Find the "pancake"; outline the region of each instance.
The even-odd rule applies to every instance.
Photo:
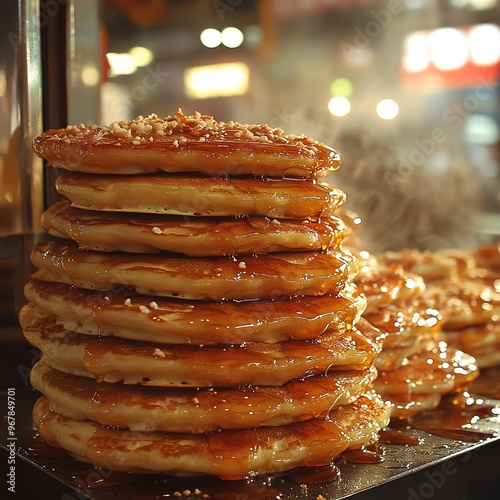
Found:
[[[473,347],[468,347],[468,353],[476,359],[477,364],[480,369],[490,368],[495,366],[500,365],[500,342],[492,345],[488,345]]]
[[[286,252],[255,256],[196,258],[182,257],[172,254],[138,254],[115,252],[111,253],[80,251],[75,242],[59,239],[40,243],[34,247],[31,256],[33,264],[39,269],[32,278],[63,283],[91,290],[109,290],[119,287],[126,287],[142,294],[203,300],[268,299],[284,296],[303,295],[319,296],[339,292],[352,277],[355,271],[352,256],[344,252]]]
[[[495,244],[483,245],[478,246],[473,253],[473,256],[478,266],[493,271],[497,271],[497,277],[500,270],[500,243]]]
[[[469,280],[455,280],[436,283],[427,286],[425,291],[421,298],[422,305],[439,310],[443,318],[443,330],[454,330],[484,323],[500,315],[500,293],[495,292],[491,287]]]
[[[375,359],[374,364],[379,372],[393,371],[399,368],[408,362],[408,358],[421,352],[425,346],[424,342],[419,338],[413,340],[406,345],[400,346],[396,348],[389,348],[383,347],[382,350]]]
[[[33,419],[41,437],[54,446],[62,448],[77,456],[102,468],[119,471],[167,473],[171,475],[197,475],[210,474],[226,479],[240,479],[286,471],[299,467],[328,465],[342,452],[350,448],[357,448],[377,441],[377,432],[389,423],[389,408],[374,394],[361,396],[354,402],[329,413],[328,418],[310,420],[277,427],[261,427],[243,430],[226,430],[203,434],[195,434],[158,432],[140,433],[106,427],[90,421],[80,421],[60,416],[50,410],[48,401],[44,396],[38,400],[33,411]]]
[[[381,264],[388,267],[395,266],[400,266],[405,270],[416,274],[420,276],[427,282],[435,280],[448,280],[457,276],[458,272],[457,261],[449,256],[446,252],[435,252],[427,251],[421,252],[417,250],[409,249],[404,249],[397,252],[390,251],[384,252],[377,257]]]
[[[374,383],[374,387],[384,398],[393,394],[399,395],[428,394],[433,392],[443,394],[464,389],[477,377],[479,373],[475,359],[468,354],[449,346],[444,342],[440,342],[435,348],[428,349],[408,359],[408,363],[396,370],[387,372],[380,372]]]
[[[198,172],[209,175],[245,175],[280,177],[306,177],[326,175],[340,166],[340,157],[334,149],[302,135],[297,136],[286,134],[279,128],[272,128],[265,124],[245,125],[231,121],[226,123],[215,121],[213,117],[196,113],[188,117],[180,110],[172,117],[159,118],[153,114],[145,118],[139,115],[135,120],[115,122],[108,126],[73,126],[45,132],[34,139],[33,147],[37,155],[47,160],[50,166],[77,171],[104,174],[132,174],[162,171],[167,172]]]
[[[383,339],[381,339],[384,349],[389,349],[407,346],[420,338],[427,338],[429,333],[439,333],[442,320],[438,311],[430,308],[420,310],[412,308],[395,306],[391,304],[363,316],[369,323],[384,333]]]
[[[51,409],[61,415],[78,420],[91,420],[107,425],[138,431],[159,431],[201,433],[221,429],[251,428],[259,426],[277,426],[310,419],[325,417],[329,411],[352,402],[365,391],[376,375],[375,369],[330,373],[326,375],[311,376],[289,382],[281,387],[250,386],[204,390],[198,389],[148,387],[131,385],[98,383],[91,379],[70,375],[50,368],[42,362],[38,362],[31,371],[30,380],[33,387],[49,398]]]
[[[277,180],[257,178],[221,178],[154,175],[119,176],[113,175],[96,175],[76,173],[63,173],[56,180],[55,185],[58,193],[69,199],[76,208],[116,212],[162,214],[182,216],[215,216],[219,217],[258,216],[282,219],[296,219],[320,217],[325,213],[332,212],[345,201],[345,194],[323,182],[319,182],[313,179],[283,179]]]
[[[425,289],[425,284],[423,279],[419,276],[413,273],[404,272],[400,270],[392,270],[381,267],[366,273],[363,272],[362,262],[360,266],[361,272],[353,279],[360,292],[366,295],[367,299],[367,305],[366,314],[373,312],[380,308],[395,303],[399,304],[409,302],[421,295]]]
[[[386,401],[391,407],[391,419],[408,419],[422,412],[432,410],[438,406],[442,397],[441,393],[433,392],[434,393],[418,394],[413,393],[405,395],[399,394],[390,394],[390,400]]]
[[[444,339],[440,329],[441,319],[438,311],[429,308],[422,310],[398,306],[390,304],[368,314],[364,314],[362,319],[369,322],[375,329],[371,330],[382,332],[377,339],[369,336],[373,341],[378,340],[382,346],[382,350],[375,359],[374,363],[378,371],[393,371],[407,363],[410,357],[417,354],[426,349],[429,344]]]
[[[450,331],[446,331],[446,339],[448,343],[466,352],[473,348],[492,346],[496,344],[500,344],[500,317],[495,320],[478,326],[465,328],[460,330]]]
[[[242,343],[247,341],[272,343],[290,340],[313,339],[328,330],[341,332],[352,328],[366,306],[366,299],[351,285],[345,287],[339,294],[316,297],[295,297],[272,300],[248,301],[227,301],[217,302],[176,300],[128,293],[124,290],[114,290],[110,292],[99,292],[84,290],[67,285],[36,280],[32,280],[25,286],[24,293],[27,300],[46,313],[55,315],[57,319],[66,329],[84,334],[112,336],[139,341],[180,344]]]
[[[20,321],[24,335],[28,342],[41,351],[46,364],[53,368],[70,374],[94,378],[104,382],[174,387],[200,387],[244,385],[248,384],[278,386],[294,379],[313,374],[324,374],[330,371],[347,370],[367,370],[381,348],[356,329],[343,333],[326,333],[311,341],[291,341],[273,344],[247,342],[240,345],[229,345],[197,346],[156,344],[105,337],[90,336],[67,331],[55,321],[55,317],[46,315],[31,305],[25,305],[20,313]]]
[[[118,251],[141,253],[157,253],[161,251],[177,252],[190,256],[218,256],[244,254],[263,254],[271,252],[306,250],[322,250],[339,245],[345,235],[345,226],[341,220],[334,216],[324,216],[319,220],[280,220],[263,217],[197,218],[144,214],[114,213],[84,210],[71,207],[69,203],[62,201],[51,206],[42,216],[42,226],[53,236],[72,239],[77,242],[80,249],[109,252]]]

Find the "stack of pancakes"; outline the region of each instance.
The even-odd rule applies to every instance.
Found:
[[[392,405],[391,417],[395,419],[406,419],[422,411],[432,409],[438,405],[443,395],[460,391],[466,389],[478,375],[477,365],[474,357],[453,346],[448,345],[442,332],[443,322],[440,304],[429,304],[427,288],[424,278],[416,273],[414,268],[408,269],[403,266],[404,255],[392,254],[390,258],[386,253],[376,258],[366,252],[359,252],[360,272],[356,279],[359,290],[366,294],[368,304],[362,318],[379,330],[377,339],[382,345],[382,350],[374,362],[379,374],[374,382],[375,389]]]
[[[181,475],[213,474],[228,480],[281,472],[297,467],[329,464],[342,451],[373,442],[390,417],[388,408],[370,386],[376,374],[373,362],[380,350],[372,326],[358,322],[367,302],[352,283],[357,267],[352,255],[340,247],[346,231],[343,221],[332,213],[344,200],[344,194],[318,179],[340,165],[336,151],[307,137],[288,135],[264,125],[248,126],[200,115],[186,116],[180,112],[163,120],[153,115],[104,127],[71,127],[43,134],[34,141],[34,150],[52,166],[66,170],[56,181],[57,191],[66,197],[43,213],[43,224],[53,238],[34,247],[31,259],[38,270],[24,289],[28,302],[19,316],[27,340],[42,351],[42,360],[32,369],[31,384],[43,394],[34,408],[34,420],[41,436],[49,442],[99,466],[116,470],[157,472]]]
[[[500,251],[498,245],[480,246],[472,251],[460,250],[445,250],[437,252],[420,252],[407,250],[398,254],[388,253],[384,258],[386,262],[394,262],[398,260],[406,269],[418,272],[425,278],[426,290],[423,296],[423,303],[440,311],[443,319],[442,328],[447,342],[475,357],[479,368],[486,368],[500,364],[500,287],[498,286],[500,274]]]

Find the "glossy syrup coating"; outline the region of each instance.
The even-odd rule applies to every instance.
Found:
[[[196,176],[141,175],[131,176],[94,175],[78,173],[63,173],[57,179],[55,185],[58,192],[70,200],[74,206],[85,209],[137,213],[150,213],[187,216],[215,216],[219,217],[256,216],[289,219],[314,218],[333,211],[345,201],[345,195],[342,191],[315,179],[266,179],[250,177],[240,178],[219,178]]]
[[[348,286],[338,293],[315,297],[286,297],[264,300],[238,301],[191,301],[142,295],[120,288],[109,291],[94,291],[81,289],[68,285],[32,279],[25,287],[24,292],[29,302],[47,314],[54,315],[66,329],[80,333],[105,336],[111,336],[140,341],[174,344],[239,344],[246,341],[273,343],[289,340],[313,340],[326,331],[344,332],[352,328],[366,307],[366,299],[352,286]]]
[[[61,415],[82,420],[87,419],[106,425],[146,432],[155,431],[200,433],[222,429],[241,429],[262,426],[277,426],[310,419],[325,417],[331,410],[350,403],[363,393],[376,375],[375,369],[351,371],[330,372],[322,375],[311,375],[294,380],[278,387],[260,386],[246,386],[211,388],[169,388],[133,385],[98,383],[93,379],[75,376],[52,369],[43,362],[38,362],[31,371],[30,378],[32,386],[48,397],[52,409]]]
[[[52,445],[63,448],[101,467],[130,472],[160,472],[175,475],[190,475],[209,474],[232,480],[249,478],[264,474],[280,473],[300,467],[329,465],[332,459],[348,448],[356,448],[376,440],[377,432],[389,423],[389,409],[374,393],[368,393],[342,409],[330,411],[328,418],[313,419],[277,427],[259,427],[255,429],[225,430],[203,434],[171,433],[160,432],[138,433],[102,426],[94,422],[76,420],[61,416],[51,411],[47,400],[43,397],[38,400],[33,411],[34,422],[41,436]]]
[[[50,130],[33,139],[33,147],[37,155],[48,160],[50,166],[76,171],[101,174],[129,174],[159,172],[198,172],[209,175],[247,175],[281,177],[306,177],[326,175],[340,165],[340,156],[334,149],[303,135],[298,136],[284,133],[281,129],[262,124],[254,125],[245,125],[233,121],[225,122],[216,121],[212,116],[197,113],[185,116],[180,109],[174,116],[159,118],[153,114],[147,117],[139,116],[135,120],[115,122],[108,126],[70,126],[57,130]]]
[[[100,291],[113,289],[122,286],[143,294],[200,300],[222,300],[267,299],[297,295],[318,296],[340,292],[351,279],[355,272],[355,263],[351,255],[341,250],[333,252],[285,252],[263,255],[251,255],[232,257],[192,258],[171,254],[137,254],[118,252],[108,253],[79,250],[77,244],[71,241],[58,239],[40,243],[33,248],[31,259],[38,270],[32,277],[46,281],[65,283],[81,288]]]
[[[172,387],[190,386],[194,387],[233,386],[250,384],[279,386],[293,379],[312,374],[323,374],[329,371],[364,370],[369,368],[380,349],[379,345],[370,341],[366,335],[356,329],[343,333],[326,333],[311,341],[292,341],[272,344],[248,342],[240,345],[178,345],[156,344],[105,337],[97,337],[69,332],[56,322],[54,317],[43,314],[33,306],[26,304],[20,314],[20,322],[26,339],[41,352],[49,366],[71,374],[84,376],[107,382]]]
[[[158,214],[139,214],[85,210],[72,207],[67,201],[61,201],[50,207],[42,214],[42,225],[53,236],[72,239],[78,243],[80,249],[110,252],[115,251],[123,251],[135,253],[158,253],[162,251],[174,252],[190,256],[218,256],[254,253],[261,254],[283,251],[320,250],[338,246],[344,238],[346,229],[341,219],[332,215],[324,215],[318,219],[313,218],[281,220],[274,218],[258,216],[208,217],[171,216]]]

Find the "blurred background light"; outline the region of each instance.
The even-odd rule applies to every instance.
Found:
[[[464,132],[468,140],[476,144],[491,145],[497,144],[500,140],[500,133],[499,128],[495,120],[492,116],[479,114],[471,114],[465,122],[465,127]]]
[[[328,104],[328,109],[332,115],[339,117],[346,116],[350,112],[351,106],[350,101],[346,97],[340,96],[336,96],[331,99]]]
[[[109,76],[129,75],[134,73],[137,69],[137,65],[132,55],[128,53],[117,53],[111,52],[107,53],[107,57],[110,67],[110,71]]]
[[[433,63],[437,68],[443,71],[447,71],[457,69],[464,66],[468,58],[468,45],[467,40],[464,34],[461,30],[454,28],[439,28],[430,33],[430,56]]]
[[[218,97],[224,97],[244,94],[248,91],[249,77],[249,69],[247,65],[241,62],[234,62],[187,68],[184,73],[184,89],[187,96],[192,99],[200,99]]]
[[[429,43],[429,36],[424,32],[415,32],[408,35],[405,40],[404,48],[403,65],[406,70],[410,72],[420,72],[428,68],[430,62]]]
[[[243,42],[244,38],[242,31],[235,27],[227,27],[222,31],[221,36],[221,40],[223,45],[229,48],[236,48],[240,46]]]
[[[330,86],[330,93],[334,96],[350,97],[353,91],[353,87],[352,83],[349,79],[345,78],[338,78],[333,80]]]
[[[470,31],[469,38],[470,56],[473,63],[479,65],[489,65],[497,63],[500,59],[500,29],[498,26],[491,24],[482,24],[473,27]]]
[[[6,92],[7,88],[7,82],[5,70],[2,68],[0,68],[0,97],[4,96]]]
[[[390,99],[384,99],[377,104],[376,109],[377,115],[381,118],[385,120],[390,120],[395,118],[399,113],[399,106],[394,100]]]
[[[248,25],[244,30],[244,39],[246,44],[253,46],[257,46],[262,42],[263,38],[263,32],[262,28],[258,25]]]
[[[94,86],[98,84],[100,77],[98,69],[92,65],[84,65],[81,71],[81,77],[84,84],[88,86]]]
[[[221,44],[222,40],[222,35],[220,31],[216,29],[212,28],[208,28],[203,30],[200,35],[200,39],[203,45],[208,48],[216,48]]]
[[[153,53],[150,49],[141,46],[137,46],[130,49],[129,53],[132,57],[135,63],[139,67],[143,67],[148,65],[152,62],[154,57]]]

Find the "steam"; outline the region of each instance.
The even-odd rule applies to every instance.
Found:
[[[415,143],[411,140],[412,134],[398,134],[378,133],[360,128],[350,131],[341,131],[334,140],[343,158],[343,168],[330,177],[329,181],[336,184],[347,193],[348,199],[346,206],[360,215],[363,221],[360,236],[365,248],[373,253],[406,248],[435,251],[447,248],[469,248],[476,245],[475,222],[479,207],[479,189],[474,170],[464,159],[465,155],[454,155],[450,153],[458,145],[449,143],[429,155],[416,154]],[[422,164],[413,164],[411,159],[423,159]]]
[[[439,144],[428,141],[424,144],[419,138],[426,137],[425,130],[410,129],[377,123],[361,124],[348,129],[342,128],[339,120],[332,124],[330,117],[319,119],[308,114],[295,112],[294,117],[294,132],[301,132],[334,147],[342,156],[342,167],[327,178],[328,182],[346,192],[347,200],[345,207],[357,213],[363,220],[358,234],[363,248],[375,254],[383,251],[409,248],[435,251],[448,248],[472,248],[477,244],[475,226],[480,206],[479,184],[474,167],[468,164],[458,133]]]

